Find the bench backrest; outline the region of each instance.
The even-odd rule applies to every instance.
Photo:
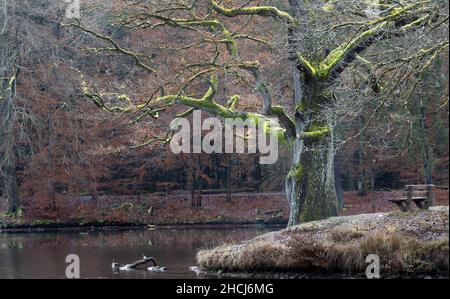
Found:
[[[408,196],[415,197],[424,197],[429,198],[431,195],[432,197],[432,190],[434,186],[435,185],[405,185],[405,189],[408,194]]]
[[[433,188],[435,186],[433,185],[405,185],[405,189],[408,190],[410,188],[414,189],[415,190],[428,190]]]

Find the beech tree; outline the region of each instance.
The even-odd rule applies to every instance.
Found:
[[[160,114],[173,106],[185,106],[187,110],[178,115],[185,116],[198,109],[226,118],[258,119],[277,116],[281,128],[270,128],[282,134],[292,152],[292,166],[286,177],[286,192],[290,206],[289,225],[338,215],[338,203],[335,186],[334,169],[336,146],[335,126],[339,114],[350,112],[361,90],[342,92],[349,85],[346,80],[346,73],[358,71],[365,72],[364,87],[372,90],[377,94],[369,99],[377,102],[373,113],[361,126],[361,132],[376,119],[376,115],[391,100],[407,101],[409,92],[398,92],[405,81],[411,82],[428,68],[434,59],[448,49],[448,1],[441,0],[425,1],[355,1],[307,1],[299,0],[277,1],[253,1],[179,0],[175,1],[115,1],[116,13],[110,23],[135,34],[152,31],[151,38],[137,44],[121,40],[113,32],[102,33],[86,18],[62,26],[80,30],[94,38],[86,49],[99,55],[123,55],[133,60],[136,66],[153,78],[145,84],[151,87],[147,93],[133,96],[115,91],[103,92],[88,75],[80,72],[84,96],[100,108],[111,113],[136,114],[136,122],[145,119],[157,120]],[[264,64],[271,53],[278,54],[284,51],[284,55],[274,58],[287,69],[292,69],[293,99],[278,99],[266,78],[270,78],[270,69],[265,69]],[[259,103],[254,105],[252,110],[241,106],[241,97],[257,92]],[[164,141],[171,137],[167,135],[153,137],[147,142]],[[272,22],[272,33],[268,30],[265,22]],[[255,51],[240,51],[254,46]],[[223,92],[224,86],[233,94]]]
[[[79,155],[70,160],[69,155],[80,148],[71,140],[78,140],[78,135],[76,121],[67,117],[68,121],[62,122],[69,111],[70,85],[59,83],[66,81],[59,65],[62,58],[67,52],[61,51],[59,45],[65,41],[60,40],[60,23],[51,19],[58,14],[58,4],[47,1],[16,1],[0,0],[0,182],[1,196],[5,201],[6,213],[12,216],[21,216],[21,212],[27,208],[28,198],[38,191],[45,202],[55,194],[55,177],[62,177],[70,171],[75,172],[74,164],[81,164],[83,156]],[[62,135],[67,136],[66,142],[60,142],[63,146],[55,145]],[[37,206],[45,206],[39,198],[35,200]],[[77,162],[63,169],[71,160]],[[58,96],[62,97],[66,102],[59,101]],[[83,167],[85,174],[88,167]],[[75,144],[70,148],[67,144]],[[78,103],[77,107],[84,107]],[[71,177],[80,178],[80,175]],[[71,116],[76,117],[75,112]]]
[[[6,199],[7,213],[12,215],[17,213],[20,206],[20,202],[18,190],[16,171],[15,132],[14,128],[16,119],[16,84],[19,71],[19,56],[17,31],[10,30],[15,26],[14,19],[8,18],[7,14],[15,9],[14,5],[10,6],[5,1],[1,1],[0,6],[2,9],[0,33],[0,142],[0,174],[3,180],[4,190],[4,196]]]

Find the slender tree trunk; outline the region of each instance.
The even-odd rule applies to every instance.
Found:
[[[214,184],[216,189],[220,189],[220,162],[219,158],[217,154],[215,154],[214,157],[214,174],[215,184]]]
[[[191,207],[195,207],[196,193],[197,174],[196,170],[196,164],[194,160],[196,159],[194,154],[194,156],[191,156],[191,166],[190,164],[191,172],[190,170],[191,178]]]
[[[366,194],[366,176],[364,164],[365,160],[364,147],[365,139],[365,135],[363,131],[360,136],[360,139],[358,143],[358,195],[363,196]],[[362,130],[365,123],[364,117],[360,115],[359,120],[359,129]]]
[[[7,213],[14,215],[18,212],[20,205],[20,200],[18,190],[16,172],[16,162],[14,157],[10,158],[7,158],[4,165],[2,172],[4,185],[5,189],[5,194],[7,206]]]
[[[428,139],[426,136],[425,117],[425,109],[422,98],[420,101],[420,132],[421,138],[423,145],[423,165],[425,177],[426,184],[433,184],[433,181],[431,172],[430,153]]]
[[[203,189],[202,182],[201,174],[202,170],[200,164],[200,157],[197,155],[193,155],[191,158],[191,182],[192,180],[191,189],[191,207],[193,208],[197,208],[201,207],[202,203],[202,187]]]
[[[7,213],[14,215],[18,212],[20,205],[20,200],[18,190],[16,171],[16,157],[14,149],[15,140],[14,135],[14,106],[13,102],[15,95],[15,79],[10,86],[5,86],[6,82],[0,84],[0,88],[4,90],[4,100],[0,102],[0,140],[2,140],[0,147],[1,158],[0,159],[0,173],[3,177],[4,189],[4,195],[6,199]]]
[[[354,190],[352,188],[354,184],[353,185],[353,181],[350,168],[350,163],[345,163],[345,180],[343,180],[344,185],[343,187],[344,191]],[[341,166],[342,168],[342,165]]]
[[[231,171],[231,156],[232,155],[228,154],[225,156],[227,157],[226,162],[226,184],[226,200],[227,202],[231,202],[231,181],[230,177]]]
[[[297,134],[293,150],[292,166],[286,180],[286,192],[290,206],[289,226],[295,225],[304,222],[312,221],[338,215],[338,203],[335,186],[334,171],[334,148],[333,139],[329,136],[325,134],[318,134],[307,140],[303,138],[299,138],[303,132],[311,132],[316,131],[318,127],[325,127],[329,128],[328,124],[324,124],[317,115],[318,107],[325,90],[316,82],[308,80],[300,70],[296,69],[294,78],[295,86],[295,103],[296,111],[295,118]]]
[[[371,200],[372,212],[375,213],[377,212],[376,198],[377,199],[375,187],[376,179],[376,163],[375,154],[373,150],[371,149],[370,144],[374,144],[370,135],[368,138],[369,145],[368,150],[368,155],[367,160],[369,164],[370,174],[370,184]]]
[[[339,212],[340,211],[342,211],[344,207],[344,194],[342,184],[341,167],[341,163],[339,155],[336,155],[335,158],[334,163],[335,163],[334,167],[335,185],[336,192],[338,203]]]
[[[196,198],[195,205],[196,208],[200,208],[202,205],[202,200],[203,182],[202,178],[203,170],[201,164],[200,157],[198,156],[196,160],[196,166],[199,173],[199,175],[197,175],[197,184],[198,190]]]
[[[48,140],[48,179],[47,177],[48,193],[49,198],[51,201],[51,209],[56,211],[56,197],[54,185],[54,158],[55,136],[55,129],[54,124],[53,113],[52,111],[48,113],[48,135],[49,133]]]
[[[371,168],[371,176],[370,174],[371,182],[371,198],[372,212],[375,213],[376,213],[376,201],[375,184],[375,170],[373,166]]]
[[[258,192],[260,192],[260,188],[262,177],[262,170],[260,162],[260,156],[261,155],[257,154],[255,156],[254,166],[255,164],[255,176],[256,186],[255,190]]]
[[[203,193],[202,192],[203,186],[202,179],[200,178],[198,178],[198,191],[196,195],[196,199],[195,206],[196,208],[200,208],[202,205],[202,197]]]

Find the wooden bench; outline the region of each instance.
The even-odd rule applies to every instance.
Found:
[[[427,209],[433,205],[434,197],[433,193],[433,189],[434,185],[405,185],[405,189],[406,197],[398,198],[392,198],[387,200],[394,203],[400,208],[400,210],[404,212],[412,210],[412,202],[414,202],[419,209]]]

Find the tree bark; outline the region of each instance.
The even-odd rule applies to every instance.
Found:
[[[425,116],[425,109],[422,98],[420,101],[420,133],[423,145],[423,165],[425,177],[426,184],[433,184],[433,181],[431,171],[430,154],[428,138],[426,137]]]
[[[197,181],[196,176],[197,178],[196,168],[196,164],[194,160],[195,159],[196,159],[195,155],[193,156],[191,156],[191,166],[190,164],[191,170],[190,172],[191,176],[191,207],[195,207],[196,193],[196,187]]]
[[[338,214],[338,203],[335,186],[334,171],[334,148],[333,139],[326,135],[318,135],[306,140],[301,136],[303,132],[312,132],[316,128],[320,126],[328,126],[328,124],[323,124],[316,113],[320,100],[324,93],[323,87],[313,80],[310,80],[301,70],[297,68],[294,75],[295,92],[294,101],[296,109],[295,119],[297,136],[294,142],[292,165],[291,169],[286,179],[286,192],[290,206],[289,226],[296,225],[300,223],[327,218]]]
[[[193,155],[192,159],[191,160],[191,170],[192,168],[191,175],[192,184],[191,187],[191,207],[193,208],[197,208],[201,207],[202,203],[202,177],[201,179],[202,172],[200,158],[198,155]]]
[[[365,140],[365,135],[363,131],[360,136],[360,139],[358,143],[358,196],[362,196],[366,195],[366,177],[364,161],[365,162],[364,146]],[[365,122],[364,117],[360,115],[359,120],[359,130],[363,129]]]
[[[260,192],[261,183],[262,179],[262,168],[260,162],[260,156],[261,155],[257,154],[255,156],[255,163],[254,161],[255,169],[255,178],[256,186],[255,190],[258,192]]]
[[[300,223],[322,219],[338,215],[338,202],[334,182],[333,156],[329,152],[329,148],[318,148],[308,150],[296,148],[293,153],[293,159],[299,161],[294,163],[287,177],[286,184],[286,191],[290,205],[290,209],[289,226],[296,225]]]
[[[213,156],[214,158],[214,181],[215,179],[214,187],[217,189],[221,188],[220,183],[220,160],[217,153]]]
[[[15,138],[14,133],[14,106],[13,102],[15,95],[15,80],[6,87],[0,85],[0,88],[4,89],[5,98],[0,103],[0,140],[2,140],[2,144],[0,144],[2,156],[0,160],[0,173],[3,178],[5,192],[7,211],[8,214],[15,215],[19,211],[20,201],[17,182],[16,169],[16,157],[14,149]]]
[[[202,199],[203,193],[202,188],[203,190],[203,185],[201,179],[202,178],[199,178],[198,187],[199,185],[198,191],[196,195],[196,203],[195,207],[198,208],[200,208],[202,205]]]
[[[48,195],[51,202],[51,208],[54,212],[56,209],[56,199],[54,179],[54,157],[55,139],[55,135],[54,118],[53,111],[50,111],[47,116],[48,120],[48,168],[47,166],[48,172],[47,184],[48,190]]]
[[[18,190],[16,174],[16,162],[14,157],[10,158],[7,158],[5,162],[4,168],[2,172],[5,191],[5,194],[7,206],[7,214],[15,215],[18,211],[20,206],[20,200]]]
[[[376,201],[375,184],[375,170],[373,166],[372,166],[371,170],[371,174],[370,179],[371,177],[371,200],[372,212],[375,213],[376,213]]]
[[[336,155],[335,154],[334,165],[335,186],[337,198],[339,211],[342,211],[344,207],[344,195],[342,183],[341,168],[341,166],[340,155]]]
[[[227,202],[231,202],[231,177],[230,179],[231,171],[231,156],[230,154],[226,154],[227,159],[225,171],[226,171],[226,193],[226,200]]]
[[[196,208],[200,208],[202,206],[202,202],[203,184],[202,178],[203,170],[201,164],[200,157],[197,157],[196,163],[197,161],[197,167],[199,174],[197,177],[197,186],[198,188],[196,196],[195,205]]]

